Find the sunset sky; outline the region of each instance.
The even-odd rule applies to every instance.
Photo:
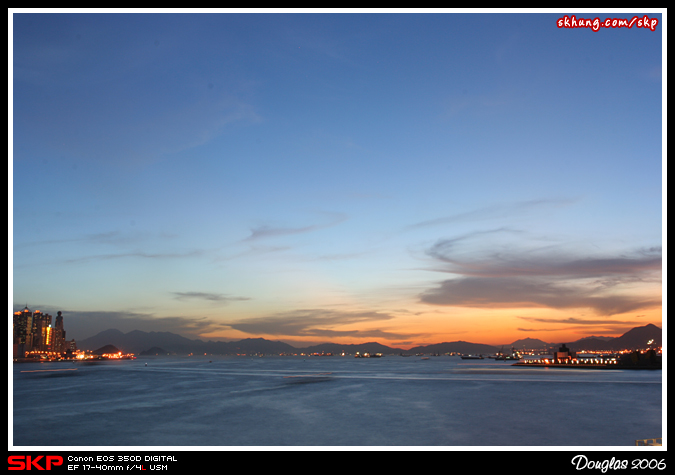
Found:
[[[529,337],[551,342],[573,341],[589,335],[617,336],[634,327],[652,323],[662,328],[663,196],[664,145],[663,16],[660,12],[581,12],[497,14],[450,13],[255,13],[45,14],[10,12],[10,181],[10,311],[27,307],[53,313],[63,311],[67,339],[83,339],[105,329],[169,331],[200,339],[266,338],[303,346],[321,342],[358,343],[370,341],[401,348],[457,340],[498,345]],[[557,28],[557,20],[564,18],[657,18],[657,28]]]

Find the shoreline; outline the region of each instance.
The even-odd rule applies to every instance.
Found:
[[[577,364],[555,363],[529,363],[519,362],[511,365],[511,366],[526,367],[531,367],[546,368],[550,367],[555,368],[582,369],[593,369],[616,370],[662,370],[662,365],[633,365],[611,364]]]

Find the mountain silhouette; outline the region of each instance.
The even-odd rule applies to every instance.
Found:
[[[329,353],[338,354],[344,352],[348,354],[359,352],[394,354],[436,353],[441,354],[452,352],[466,354],[494,354],[501,350],[501,347],[463,341],[447,342],[415,347],[407,350],[385,346],[377,342],[350,344],[325,343],[302,348],[294,347],[284,342],[267,340],[262,338],[252,338],[229,342],[192,340],[170,332],[147,332],[136,330],[126,333],[110,328],[91,337],[77,342],[78,348],[87,350],[98,349],[107,345],[111,345],[126,353],[140,354],[146,350],[152,354],[159,353],[154,349],[162,349],[162,353],[183,354],[268,354]],[[633,328],[619,337],[610,339],[593,337],[565,343],[572,351],[586,350],[595,351],[607,350],[642,349],[647,348],[647,342],[653,340],[652,346],[662,346],[662,329],[652,324],[646,326]],[[559,346],[563,343],[546,343],[540,340],[527,338],[504,345],[505,349],[516,348],[541,349]]]
[[[93,355],[114,354],[121,352],[118,348],[112,345],[109,344],[102,347],[92,351]]]

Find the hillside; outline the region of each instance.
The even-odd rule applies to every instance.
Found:
[[[119,353],[120,350],[116,347],[112,345],[109,344],[102,347],[92,351],[93,355],[114,354]]]
[[[495,354],[499,349],[490,345],[460,341],[454,341],[415,347],[408,350],[404,353],[412,354],[419,353],[436,353],[440,354],[451,353],[474,354]]]
[[[467,354],[494,354],[502,349],[499,347],[462,341],[440,343],[415,347],[408,350],[386,346],[376,342],[357,344],[346,344],[327,343],[301,348],[296,348],[286,343],[258,338],[252,338],[229,342],[192,340],[170,332],[147,332],[136,330],[125,334],[118,330],[110,329],[76,343],[80,349],[92,350],[111,345],[126,353],[139,354],[150,349],[152,354],[158,353],[155,348],[162,349],[162,353],[181,354],[253,354],[257,353],[268,354],[319,353],[323,352],[337,354],[344,352],[350,354],[361,352],[392,354],[438,353],[442,354],[452,352]],[[528,348],[547,348],[556,347],[564,343],[573,351],[588,350],[592,351],[646,348],[648,341],[653,340],[653,345],[658,346],[662,345],[662,329],[652,324],[641,327],[637,327],[616,338],[585,338],[572,342],[548,343],[534,339],[523,339],[504,346],[504,350]]]
[[[626,349],[646,349],[648,341],[653,340],[652,346],[662,346],[662,329],[652,324],[649,324],[641,327],[636,327],[628,331],[620,337],[601,337],[597,336],[585,337],[575,341],[570,342],[547,343],[540,340],[529,338],[515,341],[510,345],[505,345],[505,347],[519,349],[525,348],[530,349],[538,349],[555,348],[560,346],[565,343],[567,347],[574,351],[586,350],[587,351],[618,351]]]

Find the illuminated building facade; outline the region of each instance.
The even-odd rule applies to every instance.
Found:
[[[558,351],[554,353],[553,361],[558,363],[563,362],[569,361],[576,358],[576,353],[572,352],[567,348],[565,344],[562,344]]]
[[[33,315],[27,306],[21,311],[15,312],[13,316],[13,356],[24,356],[26,351],[32,350],[32,321]]]
[[[32,350],[40,352],[51,351],[52,330],[51,325],[52,316],[41,312],[40,310],[36,310],[33,314],[33,323],[32,327],[33,339],[33,345]]]
[[[65,344],[65,332],[63,324],[63,319],[62,312],[58,311],[56,319],[53,340],[54,338],[53,349],[56,353],[64,353],[66,349]]]
[[[55,328],[52,325],[52,316],[39,310],[33,312],[26,306],[23,310],[13,313],[13,356],[21,358],[25,357],[27,353],[57,353],[61,354],[65,352],[67,348],[65,340],[65,331],[63,327],[63,318],[61,312],[58,312]]]

